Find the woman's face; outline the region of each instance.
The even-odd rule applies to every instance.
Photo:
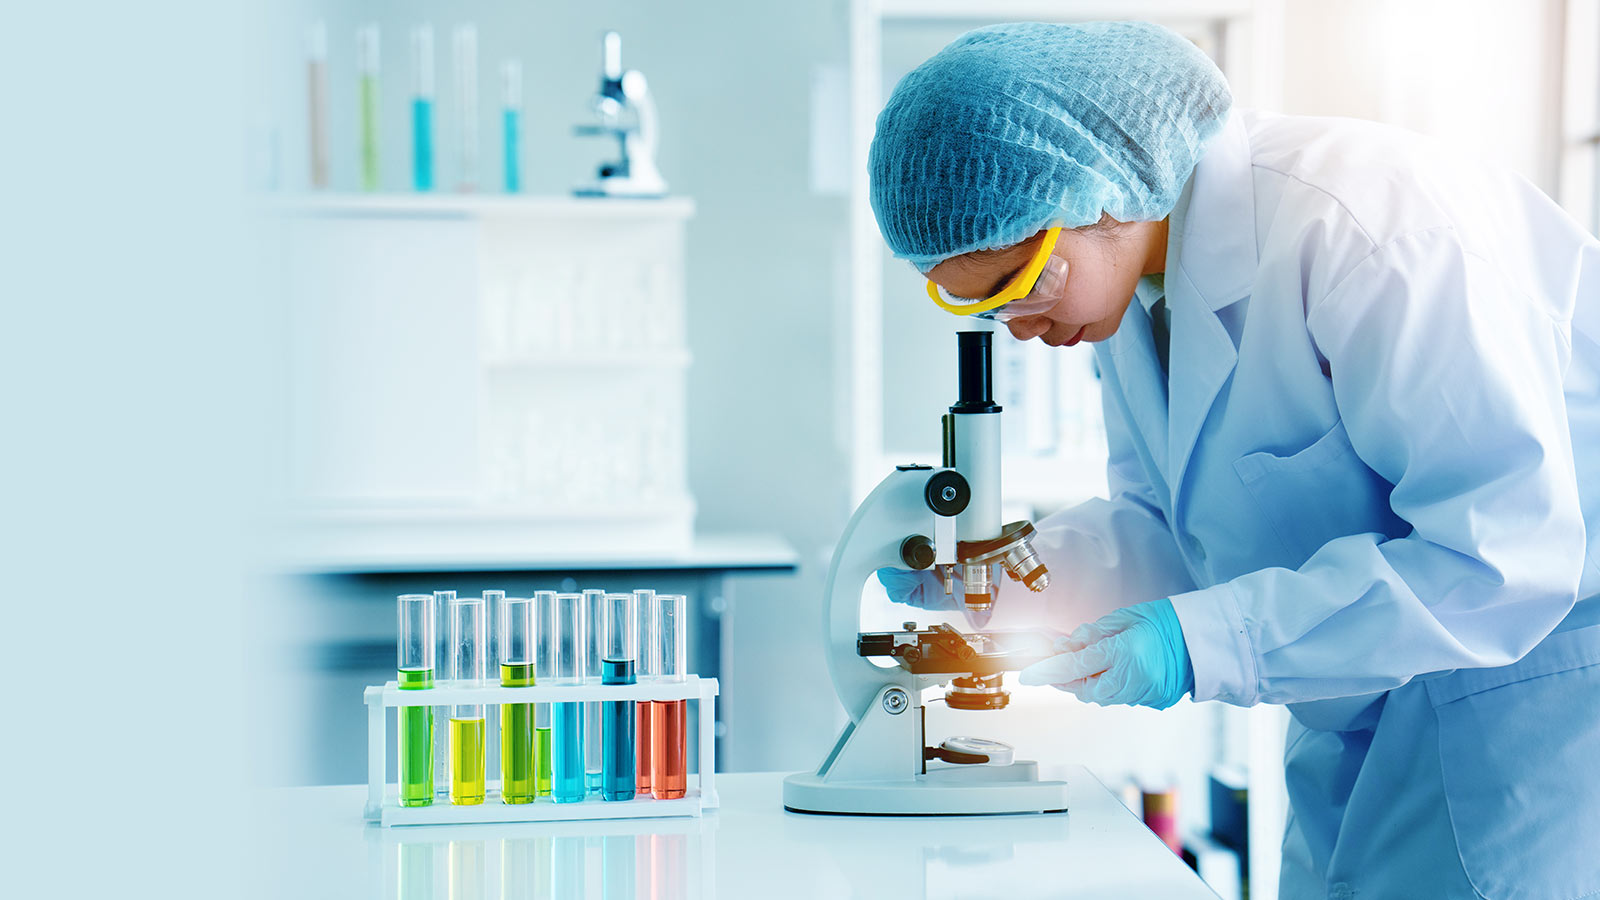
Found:
[[[1067,278],[1055,305],[1038,314],[1022,316],[1005,323],[1017,340],[1038,338],[1051,346],[1071,346],[1082,340],[1103,341],[1116,331],[1142,275],[1164,271],[1166,247],[1167,220],[1157,222],[1121,223],[1109,220],[1085,229],[1062,229],[1052,254],[1068,263]],[[1044,231],[1019,244],[999,251],[978,251],[946,260],[933,268],[927,276],[950,293],[960,297],[981,298],[995,294],[1032,259],[1044,237]]]

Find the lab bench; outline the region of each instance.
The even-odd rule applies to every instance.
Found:
[[[1049,897],[1100,898],[1159,897],[1174,900],[1217,896],[1082,766],[1061,766],[1047,774],[1069,782],[1069,812],[1056,814],[950,817],[817,816],[788,812],[782,807],[782,773],[737,773],[718,776],[721,808],[698,817],[486,825],[383,827],[363,822],[364,785],[266,789],[257,795],[253,820],[260,870],[251,881],[266,896],[376,898],[448,896],[468,900],[511,898],[657,897],[708,900],[715,898],[879,898],[1004,897],[1008,900]]]

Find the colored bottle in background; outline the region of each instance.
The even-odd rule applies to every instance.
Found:
[[[434,688],[434,662],[436,646],[434,636],[434,598],[424,593],[398,596],[398,662],[397,683],[400,690],[427,690]],[[432,706],[405,706],[398,708],[400,804],[409,807],[431,805],[434,793],[434,722]]]
[[[651,783],[653,796],[658,799],[676,799],[685,796],[687,779],[686,750],[686,700],[654,700],[649,704],[652,708],[651,725]],[[657,649],[654,660],[659,681],[667,683],[680,683],[686,680],[686,596],[673,594],[659,594],[655,596]]]
[[[633,799],[636,793],[635,700],[603,702],[601,799],[609,801],[624,801]],[[603,595],[602,682],[609,685],[636,684],[635,668],[637,659],[635,597],[627,592]]]
[[[459,173],[458,186],[462,192],[477,190],[479,173],[478,98],[478,63],[476,26],[469,23],[456,26],[453,37],[457,131],[457,157]]]
[[[413,186],[418,191],[433,190],[435,169],[434,140],[435,75],[434,56],[434,33],[431,25],[422,24],[414,27],[411,34],[412,62],[412,89],[411,107]]]
[[[379,100],[380,50],[379,29],[376,24],[367,24],[357,30],[357,58],[360,143],[360,168],[362,189],[374,192],[380,188],[379,151]]]
[[[520,167],[520,124],[523,84],[522,66],[519,60],[506,60],[502,66],[502,117],[504,189],[507,193],[518,193],[521,187]]]
[[[507,804],[531,804],[537,795],[534,703],[502,703],[500,707],[501,791],[502,801]],[[499,637],[499,657],[500,683],[502,687],[527,687],[535,685],[535,638],[533,602],[530,598],[502,598],[500,602]]]
[[[636,645],[639,649],[639,658],[636,667],[636,678],[641,683],[652,680],[657,672],[657,624],[655,608],[655,592],[650,589],[634,590],[636,622]],[[652,719],[652,702],[642,701],[636,704],[637,727],[635,736],[637,752],[636,772],[637,792],[645,796],[651,793]]]
[[[484,705],[458,704],[452,707],[450,721],[451,803],[458,805],[480,805],[485,798],[486,728]],[[482,598],[458,598],[451,603],[449,621],[449,639],[452,650],[452,678],[455,686],[481,686],[486,683],[487,665],[486,615]]]
[[[552,703],[551,728],[551,798],[557,803],[581,802],[587,794],[583,745],[583,702],[569,702]],[[554,685],[581,685],[585,680],[586,634],[586,620],[582,594],[560,592],[556,597],[556,629],[554,653]]]
[[[1178,820],[1178,790],[1175,784],[1169,781],[1149,782],[1141,784],[1143,821],[1175,854],[1182,855],[1182,840]]]
[[[327,31],[325,23],[317,22],[311,27],[308,40],[308,97],[309,181],[313,189],[327,189],[329,182],[327,88]]]

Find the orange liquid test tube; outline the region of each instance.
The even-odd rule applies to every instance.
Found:
[[[650,736],[651,756],[651,792],[656,799],[677,799],[685,796],[687,784],[686,737],[686,700],[657,700],[650,703],[652,719]],[[659,594],[655,598],[655,626],[657,633],[656,671],[661,682],[680,683],[686,680],[685,656],[687,603],[685,595]]]
[[[686,746],[686,700],[651,702],[652,714],[652,793],[658,799],[676,799],[685,796],[687,783]]]
[[[636,674],[638,683],[653,681],[658,672],[658,658],[655,593],[653,589],[638,589],[634,591],[637,629],[637,642],[638,662]],[[636,738],[636,763],[637,795],[642,796],[649,795],[652,789],[651,766],[653,753],[651,735],[654,702],[638,702],[636,706],[637,731]]]

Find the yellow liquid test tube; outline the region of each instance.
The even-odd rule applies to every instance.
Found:
[[[451,776],[450,803],[457,805],[475,805],[483,803],[485,796],[485,715],[483,705],[457,704],[451,708],[449,727],[449,752]],[[486,680],[486,618],[483,598],[451,598],[449,605],[449,639],[452,650],[452,676],[458,686],[483,685]]]

